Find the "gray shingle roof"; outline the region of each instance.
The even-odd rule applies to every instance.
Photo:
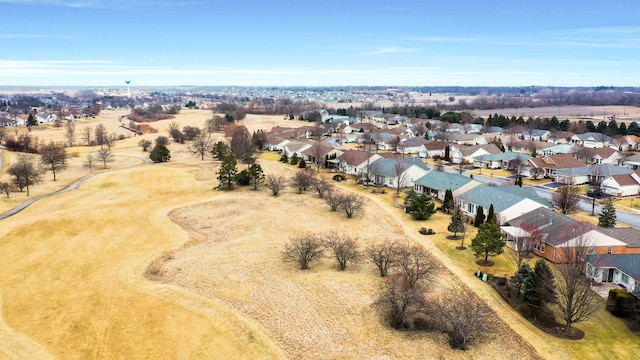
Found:
[[[616,239],[626,243],[631,247],[640,247],[640,231],[633,228],[598,228],[598,232],[599,231]]]
[[[492,203],[493,204],[495,213],[498,213],[503,211],[527,198],[526,193],[519,194],[517,190],[504,191],[501,187],[496,187],[484,185],[479,185],[459,195],[459,199],[464,200],[483,207],[487,211]],[[548,202],[547,202],[541,205],[548,206]]]
[[[594,171],[600,171],[600,176],[609,177],[615,175],[624,175],[633,173],[633,170],[629,169],[630,168],[621,167],[609,164],[601,164],[597,165],[593,165],[582,167],[559,169],[557,170],[556,174],[560,176],[573,176],[590,175],[594,174]],[[595,170],[599,167],[600,170]]]
[[[417,179],[414,183],[420,185],[433,189],[444,191],[448,189],[455,191],[460,188],[471,182],[475,182],[475,180],[463,175],[452,173],[448,173],[435,171],[431,171],[431,172]]]
[[[542,240],[547,243],[553,246],[557,246],[569,241],[573,237],[587,232],[595,228],[593,225],[586,223],[581,223],[569,217],[545,208],[538,208],[511,220],[510,223],[515,226],[520,226],[527,224],[535,226],[542,235]],[[573,230],[578,231],[577,235]],[[571,232],[570,236],[567,232]]]
[[[511,152],[503,152],[505,153],[491,154],[487,154],[481,155],[474,157],[475,160],[482,161],[510,161],[519,158],[524,161],[532,157],[530,156],[519,153]]]
[[[610,268],[616,268],[626,274],[638,281],[640,281],[640,254],[591,254],[585,256],[585,260],[590,264],[596,267],[603,268],[603,267]]]
[[[410,158],[394,159],[380,158],[375,161],[370,165],[373,173],[387,177],[393,178],[397,176],[396,172],[394,168],[395,164],[399,161],[405,164],[407,169],[408,168],[413,165],[415,165],[425,170],[431,169],[425,164],[421,158],[417,157],[408,157]]]

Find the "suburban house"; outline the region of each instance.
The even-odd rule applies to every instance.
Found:
[[[381,157],[381,156],[377,154],[359,150],[343,150],[343,153],[337,157],[339,170],[347,174],[364,177],[371,164]]]
[[[553,155],[542,158],[531,158],[522,162],[522,176],[528,176],[535,177],[536,172],[542,172],[543,177],[555,178],[556,172],[561,169],[564,169],[580,167],[584,167],[586,164],[576,159],[570,154],[556,154],[558,155]]]
[[[369,165],[376,184],[384,185],[395,189],[399,183],[401,187],[414,187],[414,181],[428,173],[430,169],[419,157],[411,157],[407,158],[379,158]]]
[[[501,152],[495,144],[491,143],[484,145],[474,145],[470,146],[450,145],[450,157],[449,161],[456,163],[466,162],[467,163],[473,163],[473,158],[481,155],[492,154],[497,154]]]
[[[282,146],[282,152],[290,158],[294,153],[299,157],[303,157],[303,151],[304,151],[312,146],[312,142],[308,140],[299,139],[297,140],[292,140]]]
[[[513,186],[497,187],[485,185],[478,185],[460,194],[456,199],[457,205],[461,207],[463,214],[470,218],[475,218],[479,207],[483,206],[483,211],[486,216],[491,205],[493,205],[498,225],[501,225],[517,217],[541,207],[545,208],[550,206],[549,202],[539,197],[532,188]]]
[[[527,140],[520,140],[514,142],[508,143],[507,149],[510,151],[516,152],[524,154],[531,155],[535,149],[535,153],[541,153],[543,149],[550,147],[549,143],[541,141]]]
[[[624,166],[633,170],[635,170],[640,169],[640,154],[636,154],[636,155],[629,156],[625,158],[622,164]]]
[[[559,169],[556,173],[555,180],[556,182],[564,184],[577,185],[592,183],[592,178],[597,177],[600,182],[612,176],[619,175],[627,175],[632,173],[633,171],[627,168],[606,164],[601,165],[594,165],[572,168]]]
[[[480,185],[481,183],[461,174],[432,171],[414,181],[414,190],[420,194],[426,194],[443,202],[444,200],[446,190],[451,190],[454,198],[476,186]]]
[[[605,164],[618,165],[623,157],[621,153],[617,150],[609,147],[594,148],[582,147],[576,154],[577,159],[584,162],[588,164]]]
[[[414,138],[402,139],[398,147],[398,151],[404,154],[420,155],[422,153],[423,155],[426,151],[423,145],[429,142],[429,141],[419,137],[412,137]],[[425,157],[424,155],[420,157]]]
[[[616,228],[610,229],[600,228],[591,224],[577,221],[569,217],[545,208],[541,207],[510,220],[510,226],[501,228],[507,235],[507,240],[513,240],[517,236],[531,236],[533,228],[538,233],[533,252],[538,255],[554,263],[562,262],[567,250],[577,246],[587,246],[590,253],[599,254],[640,254],[640,231],[630,228]]]
[[[448,145],[447,143],[435,141],[430,141],[425,143],[419,154],[420,157],[427,158],[431,158],[438,157],[443,158],[445,153],[445,149]]]
[[[274,127],[270,131],[265,133],[267,141],[265,142],[264,149],[271,151],[282,151],[284,145],[293,139],[297,139],[300,135],[301,130],[295,128],[287,127]]]
[[[548,136],[548,137],[547,141],[556,144],[567,144],[571,142],[571,139],[575,134],[571,132],[565,131],[557,131],[552,133]]]
[[[509,169],[511,164],[515,161],[519,163],[532,157],[519,153],[511,152],[503,152],[505,153],[488,154],[477,156],[473,158],[473,166],[480,168],[493,169]]]
[[[592,148],[601,147],[608,147],[612,139],[608,136],[597,132],[589,132],[582,134],[574,134],[571,138],[571,142],[576,145],[579,146]]]
[[[316,161],[320,161],[322,166],[323,165],[328,168],[337,167],[338,160],[334,160],[340,155],[344,152],[343,151],[335,147],[331,144],[326,142],[315,142],[309,147],[301,151],[301,155],[305,160],[308,163],[316,164]]]
[[[574,145],[570,144],[559,144],[541,148],[538,153],[543,157],[559,154],[574,154],[578,152],[580,148]]]
[[[621,137],[617,139],[618,145],[618,149],[621,151],[627,151],[640,150],[640,138],[639,136],[631,135],[627,135]]]
[[[526,129],[522,134],[523,140],[543,141],[547,141],[551,133],[549,130],[531,129]]]
[[[602,181],[601,185],[605,193],[614,196],[618,197],[635,196],[640,195],[640,168],[633,173],[630,174],[616,175],[611,176]]]
[[[624,288],[627,292],[637,294],[640,292],[640,254],[590,254],[583,257],[586,264],[586,276],[593,281],[597,283],[612,283]]]
[[[483,136],[479,134],[452,133],[447,135],[448,141],[454,143],[461,145],[483,145],[488,144],[487,139]]]
[[[379,150],[384,150],[388,151],[395,150],[400,143],[401,139],[400,136],[386,132],[374,134],[372,138],[375,140],[378,151]]]

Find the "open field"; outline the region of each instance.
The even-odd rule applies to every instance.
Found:
[[[339,184],[342,188],[369,196],[365,216],[353,219],[331,212],[317,196],[286,191],[275,200],[264,190],[256,192],[244,188],[230,193],[212,192],[217,162],[199,160],[186,151],[185,145],[171,144],[172,162],[165,164],[142,164],[146,156],[137,145],[138,137],[115,143],[116,161],[82,184],[78,190],[41,200],[15,216],[0,221],[0,250],[7,265],[0,269],[0,358],[59,359],[128,358],[180,359],[195,358],[446,358],[565,359],[636,358],[640,353],[637,337],[628,332],[621,322],[602,310],[594,320],[576,325],[587,333],[584,339],[573,342],[556,339],[541,332],[510,309],[491,288],[471,275],[476,269],[471,252],[452,249],[458,242],[446,240],[448,217],[439,213],[426,223],[416,222],[391,205],[401,202],[390,193],[375,196],[350,182]],[[458,277],[493,308],[504,323],[498,331],[467,352],[452,351],[442,336],[429,333],[394,332],[384,327],[370,303],[380,280],[369,264],[340,273],[327,258],[303,273],[280,259],[280,250],[289,237],[301,230],[322,231],[346,229],[364,243],[380,239],[405,239],[423,244],[449,269],[440,273],[438,284]],[[79,162],[60,174],[60,181],[53,182],[49,173],[43,184],[32,187],[32,196],[53,191],[88,173]],[[242,122],[251,130],[296,124],[279,116],[250,116]],[[205,110],[181,113],[175,120],[182,124],[200,126],[211,114]],[[294,171],[294,167],[274,162],[274,153],[263,154],[261,161],[267,173]],[[504,254],[496,260],[495,273],[512,272],[511,264]],[[19,193],[0,201],[1,212],[27,197]],[[118,115],[104,114],[105,118],[87,120],[87,125],[114,120],[116,129]],[[39,129],[41,138],[62,136],[63,130]],[[437,236],[420,236],[416,230],[424,226],[436,229]],[[156,282],[143,277],[147,270],[157,271]],[[80,160],[92,148],[76,147]],[[154,124],[164,135],[169,121]],[[152,140],[159,134],[146,134]]]

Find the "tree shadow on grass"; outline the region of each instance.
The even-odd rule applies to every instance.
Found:
[[[459,240],[463,237],[462,236],[458,236],[450,235],[445,237],[448,239],[451,240]]]
[[[482,266],[494,266],[494,261],[488,260],[487,261],[483,260],[477,260],[476,263],[477,265]]]
[[[459,250],[465,250],[468,248],[464,246],[457,246],[456,249]]]

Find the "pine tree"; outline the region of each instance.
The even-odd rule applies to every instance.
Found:
[[[290,163],[293,165],[297,165],[300,159],[297,154],[298,153],[293,153],[293,154],[290,158]]]
[[[607,198],[605,201],[605,205],[603,206],[602,211],[599,218],[598,226],[606,228],[611,228],[615,227],[616,223],[616,212],[613,200],[612,198]]]
[[[488,223],[480,225],[478,233],[471,243],[471,248],[474,252],[474,256],[479,257],[484,256],[484,264],[488,263],[488,258],[502,254],[504,250],[505,242],[502,238],[500,228],[496,225]]]
[[[280,162],[287,163],[289,162],[289,159],[286,153],[285,153],[281,156],[280,161]]]
[[[298,167],[302,169],[306,168],[307,164],[306,166],[306,160],[305,162],[304,158],[300,158],[299,162],[298,163]]]
[[[497,221],[496,216],[494,212],[494,208],[493,204],[491,204],[487,215],[486,221],[489,223],[493,224],[497,224]]]
[[[474,226],[476,227],[480,227],[484,222],[485,221],[484,210],[482,206],[479,206],[478,208],[474,222]]]
[[[237,164],[237,160],[232,153],[227,153],[224,157],[220,166],[218,173],[218,178],[219,182],[218,189],[225,190],[231,190],[233,187],[233,183],[236,178],[236,174],[238,173]]]
[[[451,221],[447,229],[448,231],[453,232],[454,232],[454,238],[457,237],[457,233],[463,232],[464,230],[464,226],[465,226],[462,212],[460,208],[458,207],[457,206],[451,218]]]
[[[431,200],[431,198],[427,195],[421,194],[411,201],[410,208],[411,209],[409,212],[412,218],[416,220],[427,220],[430,216],[436,212],[435,208],[435,204]]]
[[[525,281],[530,275],[533,271],[528,263],[523,263],[514,275],[511,281],[512,291],[513,294],[518,297],[521,295]]]
[[[448,189],[445,191],[445,195],[443,205],[444,208],[447,212],[454,207],[454,202],[453,195],[451,189]]]
[[[444,157],[445,161],[449,162],[450,160],[450,148],[448,144],[445,148],[445,150]]]

